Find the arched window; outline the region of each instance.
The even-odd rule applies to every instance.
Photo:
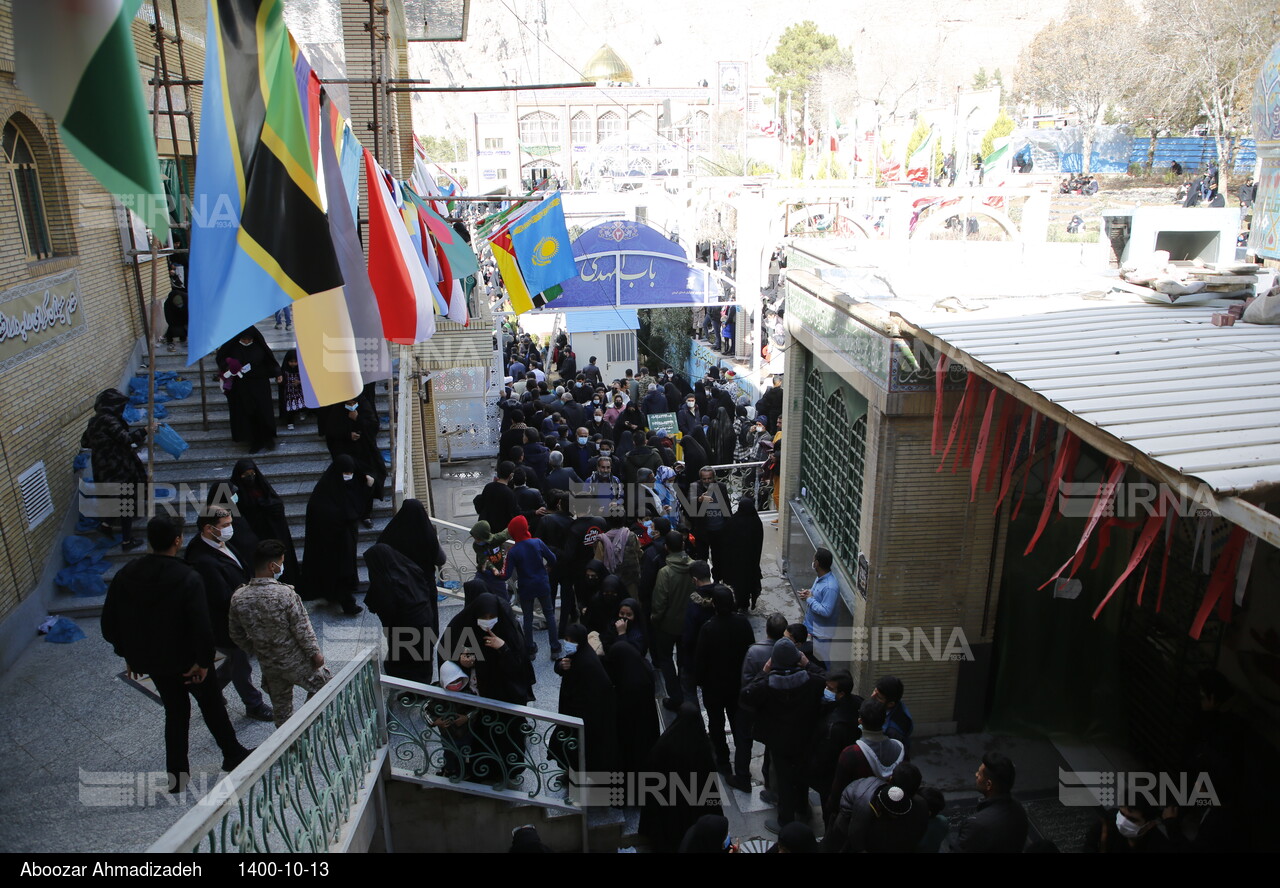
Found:
[[[586,146],[592,143],[592,126],[590,117],[586,112],[580,111],[573,115],[570,122],[571,136],[571,145],[576,146]]]
[[[597,122],[597,141],[602,143],[613,139],[620,135],[622,127],[622,121],[618,114],[612,111],[609,111],[600,116]]]
[[[628,142],[633,145],[648,145],[654,142],[656,134],[652,115],[644,111],[637,111],[630,116],[628,126]]]
[[[3,155],[3,161],[16,206],[26,254],[32,260],[48,259],[53,253],[52,243],[47,222],[44,199],[35,155],[30,144],[12,119],[5,124],[0,142]]]
[[[534,112],[521,117],[519,123],[519,138],[523,146],[556,146],[560,143],[559,132],[559,122],[555,116],[546,112]]]
[[[801,487],[805,489],[804,499],[805,505],[829,542],[835,557],[847,566],[855,565],[859,549],[866,443],[866,414],[850,422],[845,396],[840,384],[836,384],[833,391],[826,391],[823,372],[815,368],[808,375],[804,391],[803,436],[801,444]],[[832,465],[831,456],[836,452],[848,459],[838,467]]]

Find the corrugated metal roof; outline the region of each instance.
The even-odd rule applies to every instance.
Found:
[[[1223,302],[1181,307],[1142,304],[1082,302],[1080,308],[1010,317],[926,317],[903,311],[908,320],[1180,473],[1203,481],[1219,494],[1234,494],[1262,485],[1280,484],[1280,326],[1244,324],[1221,328],[1211,325],[1212,313],[1225,310]]]
[[[570,333],[630,330],[637,330],[639,325],[637,311],[633,309],[618,309],[612,308],[598,311],[568,311],[564,313],[566,330]]]

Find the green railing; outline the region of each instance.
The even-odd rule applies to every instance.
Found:
[[[379,683],[380,669],[372,648],[364,649],[281,727],[151,847],[152,852],[266,852],[309,853],[347,850],[354,830],[375,792],[387,753],[385,714]]]

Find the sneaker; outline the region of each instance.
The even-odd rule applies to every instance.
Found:
[[[291,324],[286,324],[286,332],[292,332],[293,329]]]
[[[121,543],[121,547],[123,551],[131,551],[143,545],[143,541],[139,539],[133,539],[131,540],[126,540]]]
[[[238,751],[224,757],[221,767],[223,771],[231,772],[242,763],[254,750],[241,747]]]
[[[274,327],[275,330],[280,330],[282,329],[282,325],[280,323],[276,323]]]
[[[288,425],[287,423],[287,430],[292,431],[296,428],[295,427],[293,423],[289,423]]]
[[[768,805],[776,805],[778,800],[777,795],[766,787],[761,789],[760,797],[762,802]]]
[[[765,829],[774,834],[780,834],[780,830],[781,828],[778,821],[770,819],[765,821]]]
[[[273,710],[269,704],[263,702],[258,706],[246,709],[246,714],[249,718],[260,721],[269,722],[274,722],[274,714]]]

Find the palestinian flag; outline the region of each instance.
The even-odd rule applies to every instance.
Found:
[[[142,0],[27,0],[12,4],[16,84],[58,123],[60,134],[71,153],[110,192],[142,219],[160,241],[168,239],[169,209],[161,181],[155,145],[130,26]]]

